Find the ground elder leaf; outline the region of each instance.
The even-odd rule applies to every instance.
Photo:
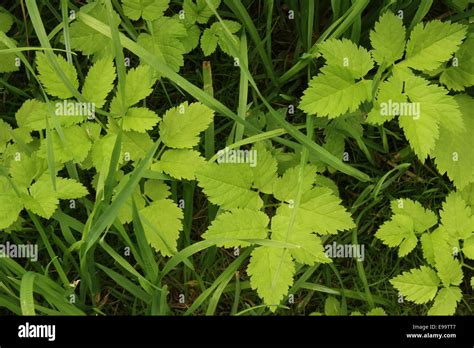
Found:
[[[279,305],[287,293],[289,288],[293,282],[293,278],[295,271],[295,265],[288,250],[279,248],[275,248],[260,246],[253,250],[247,272],[250,277],[250,282],[252,289],[256,290],[259,295],[272,312],[276,312],[276,306]]]
[[[411,271],[405,272],[398,276],[390,280],[390,282],[406,299],[415,303],[420,304],[425,303],[433,299],[436,295],[440,281],[435,271],[426,266],[422,266],[418,269],[412,269]]]

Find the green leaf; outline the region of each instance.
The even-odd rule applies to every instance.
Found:
[[[48,109],[47,104],[39,101],[35,99],[27,99],[17,111],[15,115],[16,120],[19,127],[24,127],[30,130],[39,130],[46,129],[46,118],[48,114]]]
[[[432,211],[423,207],[419,202],[408,199],[400,199],[391,201],[391,209],[394,214],[398,214],[405,215],[411,218],[413,222],[413,227],[415,232],[419,234],[427,230],[437,224],[438,220],[436,214]]]
[[[86,130],[79,126],[75,125],[64,129],[63,127],[64,141],[61,140],[56,130],[52,130],[50,134],[54,153],[55,160],[60,163],[65,163],[71,160],[79,163],[85,160],[92,146],[91,140],[87,134]],[[42,140],[38,155],[43,158],[47,158],[47,144],[46,140]]]
[[[38,77],[48,94],[63,99],[67,99],[73,97],[72,93],[64,83],[60,76],[57,75],[53,67],[50,63],[45,53],[39,52],[36,55],[36,59],[37,69],[39,73]],[[56,55],[57,62],[66,77],[77,90],[79,84],[75,67],[67,62],[61,55]]]
[[[133,130],[144,134],[147,130],[151,130],[160,120],[159,116],[154,112],[148,108],[140,107],[133,107],[129,108],[126,114],[123,119],[123,130],[128,131]]]
[[[0,73],[18,71],[19,69],[19,65],[18,67],[16,63],[17,55],[14,53],[4,53],[0,54]],[[7,45],[0,41],[0,50],[6,49],[10,48]],[[12,43],[16,44],[15,40],[9,39],[13,42]],[[0,35],[5,35],[1,32],[0,30]],[[1,22],[1,17],[0,19],[0,26],[2,25]],[[3,14],[1,13],[0,13],[0,17]]]
[[[200,40],[201,48],[203,52],[206,57],[214,53],[217,48],[218,43],[219,39],[218,36],[213,33],[210,29],[206,29],[203,33]]]
[[[6,178],[4,177],[0,177],[0,229],[6,229],[15,222],[18,218],[20,213],[23,208],[23,204],[21,200],[17,195]]]
[[[227,163],[218,165],[209,163],[200,169],[196,174],[200,187],[202,187],[204,192],[212,203],[219,205],[224,209],[240,208],[259,209],[263,206],[263,202],[257,192],[251,190],[253,179],[253,173],[249,166],[245,164],[233,164]]]
[[[404,105],[407,101],[406,95],[402,93],[403,89],[403,80],[395,74],[387,80],[380,83],[379,86],[373,108],[367,115],[366,121],[371,124],[380,125],[393,119],[394,117],[399,115],[399,113],[393,111],[392,105]]]
[[[300,248],[289,249],[289,251],[296,261],[303,264],[312,265],[316,263],[328,263],[332,261],[326,256],[322,242],[320,237],[312,233],[311,229],[303,225],[296,219],[292,220],[290,216],[281,213],[280,210],[272,219],[272,223],[271,228],[272,232],[271,239],[298,245]]]
[[[80,51],[85,55],[96,55],[97,58],[104,57],[112,58],[114,50],[112,40],[106,36],[91,28],[79,19],[72,22],[70,26],[70,42],[72,48]],[[110,24],[108,11],[104,3],[100,2],[92,2],[81,7],[77,17],[80,17],[80,14],[85,13],[102,22],[107,24],[109,27],[112,26],[118,27],[121,21],[120,16],[115,12],[113,12],[113,25]]]
[[[189,20],[189,16],[181,17],[180,14],[177,14],[171,18],[176,18],[180,20],[180,22],[184,25],[186,32],[186,36],[179,38],[183,46],[185,54],[190,52],[198,46],[200,41],[201,31],[198,25],[195,24]]]
[[[208,21],[214,14],[213,10],[207,4],[206,0],[198,0],[194,1],[190,0],[184,0],[183,7],[185,15],[188,19],[188,20],[192,22],[196,22],[200,24],[204,24],[208,22]],[[222,0],[209,0],[213,8],[217,10]]]
[[[143,33],[138,36],[137,43],[153,54],[161,63],[166,65],[175,72],[179,71],[180,67],[184,65],[183,55],[186,51],[181,40],[186,39],[187,33],[185,26],[176,18],[162,17],[152,22],[152,34]]]
[[[49,175],[45,174],[32,185],[29,189],[30,196],[26,196],[22,197],[25,205],[25,208],[30,210],[34,213],[44,218],[49,219],[53,214],[57,208],[59,201],[55,192],[53,189],[50,177]]]
[[[68,178],[64,178],[56,177],[56,195],[58,199],[74,199],[83,197],[88,194],[87,188],[80,183],[73,179]]]
[[[287,169],[284,174],[280,177],[273,181],[273,193],[275,198],[281,201],[288,202],[296,200],[297,192],[299,185],[301,186],[301,191],[302,193],[310,190],[314,183],[316,175],[316,167],[312,165],[306,165],[300,179],[299,175],[301,166],[299,165],[294,167]]]
[[[7,12],[2,12],[4,11],[0,12],[0,31],[6,33],[9,31],[13,24],[13,17]]]
[[[385,222],[376,233],[375,236],[383,241],[383,243],[391,247],[395,247],[399,246],[399,252],[398,250],[399,257],[405,256],[415,248],[418,241],[414,231],[414,226],[413,219],[406,215],[398,214],[393,216],[391,220]]]
[[[156,80],[153,76],[151,68],[149,66],[141,65],[137,67],[130,69],[127,73],[125,81],[125,99],[119,89],[111,104],[111,112],[115,114],[120,114],[121,110],[126,109],[144,99],[152,93],[152,88]],[[121,105],[123,98],[125,102],[125,105]]]
[[[388,11],[381,16],[378,22],[375,23],[374,30],[370,31],[370,40],[373,48],[372,53],[374,59],[379,65],[386,64],[387,66],[402,58],[405,48],[405,39],[406,35],[405,28],[401,19],[393,13]]]
[[[175,203],[168,199],[164,199],[155,201],[145,208],[140,210],[139,213],[144,229],[146,237],[151,246],[153,247],[164,256],[171,256],[177,252],[177,242],[182,226],[183,213],[181,209],[177,207]]]
[[[169,4],[169,0],[122,0],[123,11],[127,17],[133,20],[137,20],[141,17],[145,20],[154,20],[162,17],[164,12],[168,9]]]
[[[437,292],[440,281],[436,274],[436,272],[426,266],[422,266],[418,269],[413,269],[398,276],[390,280],[390,283],[408,300],[420,304],[425,303],[433,299]]]
[[[213,119],[214,114],[212,110],[206,106],[200,103],[190,103],[184,102],[178,107],[170,109],[166,112],[160,125],[160,135],[162,140],[167,146],[175,148],[191,148],[198,144],[199,140],[199,134],[206,129]]]
[[[332,39],[325,41],[319,45],[319,50],[326,61],[327,65],[339,68],[341,69],[354,79],[359,79],[365,76],[373,67],[373,61],[371,55],[365,48],[358,46],[350,40],[344,38],[340,40]]]
[[[453,60],[451,66],[445,69],[440,76],[439,81],[450,89],[457,91],[462,91],[467,87],[474,86],[474,36],[470,35],[460,47],[455,56],[456,61]]]
[[[453,257],[451,253],[441,252],[436,249],[435,256],[435,265],[438,273],[438,277],[440,278],[442,282],[445,287],[449,287],[451,285],[458,285],[462,282],[463,278],[463,274],[460,262]]]
[[[441,223],[451,238],[456,240],[468,238],[474,230],[474,222],[471,218],[471,211],[463,199],[460,193],[456,192],[451,192],[446,198],[446,199],[442,206],[442,210],[440,211]]]
[[[462,297],[461,290],[457,287],[448,287],[446,288],[442,288],[438,293],[434,301],[433,305],[428,312],[428,315],[448,316],[454,314],[456,310],[457,304],[461,301]]]
[[[226,27],[231,34],[231,38],[235,43],[238,48],[240,45],[240,41],[238,37],[234,34],[240,30],[241,26],[239,23],[233,21],[227,20],[223,20],[212,24],[211,27],[206,29],[201,37],[201,47],[205,56],[208,56],[213,53],[216,49],[218,44],[224,53],[232,56],[231,50],[226,43],[231,39],[226,36]]]
[[[325,315],[330,316],[337,316],[341,315],[341,305],[339,301],[334,297],[329,295],[325,301],[324,307],[324,311]]]
[[[47,165],[46,161],[38,156],[38,152],[36,151],[29,156],[26,154],[20,154],[19,160],[15,160],[11,161],[10,165],[9,172],[16,184],[22,187],[29,187],[33,179],[40,177],[47,169]]]
[[[426,71],[436,70],[442,63],[450,59],[453,53],[457,51],[466,35],[467,27],[461,24],[446,22],[442,22],[438,20],[434,20],[426,23],[420,22],[412,31],[407,45],[406,54],[406,59],[401,64],[417,70]]]
[[[151,179],[152,180],[147,180],[144,185],[144,191],[145,195],[149,197],[153,201],[167,198],[171,195],[170,188],[169,186],[162,181],[161,180],[157,180]]]
[[[253,180],[254,182],[253,187],[264,193],[269,194],[273,193],[273,185],[277,178],[277,169],[278,165],[276,159],[272,156],[271,152],[266,149],[262,142],[260,142],[255,144],[252,150],[256,152],[257,156],[256,159],[256,166],[252,167],[253,175]]]
[[[407,113],[399,115],[399,123],[415,153],[421,161],[424,161],[434,148],[436,141],[439,137],[439,125],[442,124],[448,126],[452,129],[462,130],[464,126],[462,122],[462,117],[458,105],[453,97],[448,95],[445,89],[436,85],[429,85],[429,81],[419,77],[412,76],[406,80],[406,94],[413,107],[410,115],[410,108],[406,109]]]
[[[458,189],[462,189],[467,186],[470,182],[474,182],[474,161],[471,159],[474,158],[474,142],[471,133],[474,128],[474,118],[472,117],[472,111],[474,108],[474,98],[467,95],[457,95],[454,98],[460,109],[461,114],[465,127],[465,131],[458,131],[446,125],[441,125],[439,138],[433,151],[433,155],[436,166],[441,175],[446,173]]]
[[[248,209],[234,209],[230,212],[226,212],[219,214],[208,229],[202,236],[205,239],[209,240],[223,238],[248,239],[265,239],[267,236],[267,232],[269,220],[266,214],[259,211],[255,211]],[[237,241],[220,242],[216,245],[220,247],[230,248],[233,247],[245,247],[251,245],[247,242],[236,240]]]
[[[247,272],[250,277],[250,282],[252,289],[256,290],[258,294],[264,301],[267,306],[271,306],[270,309],[272,312],[276,312],[276,307],[282,300],[288,292],[289,288],[293,282],[293,278],[295,271],[295,265],[288,250],[284,249],[261,246],[253,250]]]
[[[100,108],[106,103],[106,98],[113,88],[113,84],[116,76],[115,68],[111,59],[101,59],[96,61],[89,70],[84,82],[82,93],[85,99],[89,102],[94,103],[96,108]]]
[[[371,91],[372,85],[371,81],[363,80],[356,82],[349,72],[340,67],[331,67],[326,66],[322,73],[312,78],[307,89],[305,90],[299,106],[304,112],[311,115],[315,114],[320,117],[326,116],[330,118],[334,118],[349,112],[353,112],[358,109],[361,103],[371,98]]]
[[[474,235],[472,235],[472,236],[464,240],[462,251],[465,257],[468,258],[472,260],[474,260]]]
[[[152,170],[162,171],[178,179],[194,180],[196,172],[206,164],[205,160],[198,151],[186,149],[176,149],[174,150],[168,150],[164,152],[159,161],[159,162],[152,165]]]
[[[323,187],[316,187],[303,194],[300,205],[297,209],[295,217],[298,228],[304,229],[321,234],[335,234],[339,231],[347,230],[356,227],[350,215],[342,205],[339,197],[335,196],[331,189]],[[295,206],[284,204],[277,209],[277,214],[288,217],[292,217]]]

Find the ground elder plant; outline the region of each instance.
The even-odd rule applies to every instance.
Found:
[[[474,43],[471,1],[385,1],[375,4],[366,0],[321,2],[313,1],[128,0],[60,1],[58,5],[38,0],[27,0],[0,6],[0,311],[4,314],[31,315],[378,315],[472,315],[474,277],[474,144],[471,133],[474,128]]]

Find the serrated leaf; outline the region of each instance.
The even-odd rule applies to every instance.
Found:
[[[412,76],[406,80],[406,94],[410,101],[412,108],[411,112],[399,116],[399,123],[415,153],[421,161],[424,161],[434,148],[436,141],[439,137],[439,124],[448,125],[452,129],[456,129],[460,130],[464,127],[458,105],[452,96],[448,96],[446,90],[441,87],[434,85],[429,85],[429,82],[420,77]],[[408,107],[405,111],[411,111]]]
[[[320,53],[322,54],[328,65],[337,67],[348,72],[353,79],[359,79],[365,76],[373,67],[373,61],[371,55],[365,48],[358,46],[350,40],[344,38],[342,39],[333,39],[327,40],[318,45]]]
[[[186,36],[179,38],[182,44],[184,49],[184,53],[188,53],[195,49],[199,44],[201,33],[200,27],[189,20],[189,16],[185,16],[183,19],[179,14],[176,15],[171,18],[178,18],[185,28],[186,32]]]
[[[444,228],[451,237],[456,240],[468,238],[474,230],[474,222],[471,218],[471,211],[459,192],[451,192],[446,198],[446,199],[442,206],[442,210],[440,212],[441,222]]]
[[[144,187],[144,194],[152,200],[158,200],[167,198],[171,195],[170,188],[167,184],[160,180],[150,179],[145,182]]]
[[[223,238],[248,239],[265,239],[267,236],[267,232],[269,220],[266,214],[259,211],[255,211],[248,209],[234,209],[230,212],[226,212],[219,214],[208,229],[202,236],[205,239],[209,240]],[[221,242],[215,244],[220,247],[230,248],[233,247],[245,247],[250,245],[250,243],[238,240],[233,241]]]
[[[85,186],[73,179],[68,178],[64,178],[56,177],[56,191],[55,193],[58,199],[75,199],[80,198],[86,196],[88,192]]]
[[[189,104],[186,102],[175,108],[170,109],[166,112],[160,125],[160,135],[162,140],[167,146],[175,148],[191,148],[198,144],[199,140],[199,134],[206,129],[213,119],[214,112],[206,106],[200,103],[195,103]]]
[[[426,266],[422,266],[418,269],[413,269],[398,276],[390,280],[391,284],[408,300],[418,304],[426,303],[434,298],[437,292],[440,281],[435,271]]]
[[[437,224],[438,220],[436,214],[432,211],[423,207],[419,202],[408,199],[399,199],[391,201],[391,209],[394,214],[398,214],[405,215],[411,218],[413,222],[413,228],[416,233],[421,233],[427,230],[436,224]]]
[[[29,189],[30,196],[23,196],[22,198],[25,205],[25,208],[30,210],[34,213],[44,218],[49,219],[53,214],[57,208],[59,201],[54,190],[53,189],[50,177],[45,174],[34,183],[33,183]]]
[[[163,154],[158,162],[152,165],[152,170],[162,171],[178,179],[195,180],[195,173],[206,164],[205,160],[198,151],[185,149],[170,149],[163,153]]]
[[[235,44],[238,48],[240,45],[240,41],[238,37],[234,34],[240,30],[241,26],[239,23],[233,21],[227,20],[223,20],[221,21],[213,23],[210,28],[205,29],[201,38],[201,47],[205,56],[212,54],[216,49],[218,45],[225,54],[232,55],[231,51],[227,45],[227,41],[229,40],[226,35],[226,27],[231,35],[231,39]]]
[[[465,257],[468,258],[472,260],[474,260],[474,235],[472,235],[472,236],[464,240],[462,251]]]
[[[37,69],[39,73],[38,77],[48,94],[63,99],[67,99],[73,97],[73,94],[65,84],[61,78],[56,72],[46,56],[46,54],[38,51],[36,58]],[[58,65],[75,89],[77,89],[79,84],[75,67],[67,62],[61,55],[56,55],[56,58]]]
[[[315,232],[319,234],[335,234],[340,231],[346,230],[356,227],[350,215],[342,205],[340,199],[332,193],[331,189],[323,187],[316,187],[303,194],[300,205],[297,208],[296,217],[295,217],[298,228],[305,229],[311,232]],[[294,207],[284,204],[278,208],[277,213],[287,217],[292,217]]]
[[[127,73],[125,81],[125,92],[124,90],[125,97],[123,97],[121,91],[118,90],[117,94],[113,99],[111,103],[111,112],[119,116],[122,109],[126,110],[129,107],[144,99],[152,93],[152,87],[157,79],[153,78],[151,67],[144,65],[140,65],[140,66],[130,69]],[[122,105],[122,101],[124,98],[125,105]]]
[[[198,23],[203,24],[207,23],[210,18],[214,15],[214,13],[205,0],[198,0],[194,1],[190,0],[184,0],[183,7],[185,16],[187,16],[189,21]],[[213,7],[216,11],[222,0],[209,0],[209,2]]]
[[[159,61],[166,65],[175,72],[178,72],[180,68],[184,64],[183,55],[186,52],[181,40],[186,38],[187,32],[185,26],[176,18],[162,17],[152,22],[152,34],[143,33],[138,36],[137,43],[153,54]]]
[[[403,89],[403,81],[399,76],[393,75],[387,80],[380,83],[379,86],[373,108],[368,114],[366,120],[368,123],[380,125],[394,118],[398,113],[394,112],[395,108],[391,106],[407,102],[407,97],[402,93]]]
[[[372,85],[371,81],[363,80],[356,82],[350,74],[342,68],[338,67],[334,68],[328,68],[316,76],[312,78],[307,89],[305,90],[299,106],[304,112],[311,115],[315,114],[321,117],[326,116],[330,118],[334,118],[346,113],[356,111],[359,107],[361,103],[371,98],[371,91]]]
[[[123,118],[123,130],[128,131],[133,130],[144,134],[147,130],[151,130],[160,120],[157,114],[151,110],[147,108],[141,107],[133,107],[129,108],[127,112]]]
[[[457,287],[450,287],[446,288],[442,288],[438,293],[434,301],[433,305],[428,312],[428,315],[432,315],[445,316],[452,315],[455,313],[457,305],[462,299],[462,295],[461,290]]]
[[[72,22],[70,26],[70,41],[72,49],[80,50],[85,55],[90,55],[94,54],[96,58],[114,58],[113,54],[114,50],[112,40],[108,37],[98,32],[81,21],[80,16],[79,19]],[[104,23],[109,26],[113,26],[118,27],[121,21],[120,17],[114,10],[112,15],[113,21],[113,25],[109,20],[109,16],[108,11],[104,3],[100,2],[92,2],[80,7],[79,14],[85,13]]]
[[[407,45],[406,54],[406,59],[401,64],[422,71],[428,71],[436,69],[444,62],[450,59],[453,53],[457,51],[465,36],[467,27],[461,24],[446,22],[442,22],[438,20],[434,20],[426,23],[420,22],[412,31]]]
[[[439,81],[450,89],[457,91],[461,91],[468,87],[474,85],[474,36],[469,36],[460,47],[458,51],[456,52],[451,65],[442,72],[440,76]]]
[[[215,52],[217,48],[218,43],[219,39],[218,36],[208,29],[205,29],[203,33],[200,40],[201,48],[204,54],[204,56],[208,56]]]
[[[47,167],[46,161],[38,157],[38,152],[33,152],[30,157],[26,154],[20,154],[19,160],[11,161],[10,165],[9,172],[15,182],[15,184],[24,187],[29,187],[31,183],[35,178],[39,177],[46,171]]]
[[[271,152],[266,149],[263,143],[258,143],[251,149],[257,153],[256,160],[256,166],[252,167],[253,175],[253,180],[254,182],[253,187],[264,193],[269,194],[273,193],[273,184],[277,178],[277,169],[278,165],[276,159],[272,156]]]
[[[401,257],[405,256],[416,247],[418,241],[414,231],[413,219],[408,216],[399,214],[393,216],[391,220],[385,222],[376,233],[375,236],[383,241],[383,243],[391,247],[399,247],[398,255]]]
[[[146,238],[153,248],[159,252],[164,256],[171,256],[177,252],[177,242],[182,226],[183,213],[181,209],[177,207],[175,203],[168,199],[156,200],[150,205],[139,211],[139,215],[145,232]]]
[[[294,167],[287,169],[284,174],[273,181],[273,194],[275,198],[283,202],[288,202],[292,201],[295,202],[299,185],[302,193],[310,190],[314,184],[316,173],[316,167],[312,165],[306,165],[302,173],[300,174],[301,165],[299,165]]]
[[[406,35],[402,20],[397,16],[391,12],[386,12],[380,17],[378,22],[375,23],[374,29],[370,33],[370,40],[373,48],[372,53],[375,61],[380,65],[384,64],[389,65],[402,58],[405,48],[405,37]]]
[[[133,20],[137,20],[142,17],[145,20],[154,20],[162,17],[164,12],[168,9],[169,4],[169,0],[122,0],[123,11],[127,17]]]
[[[467,95],[457,95],[454,98],[460,109],[461,116],[465,125],[465,130],[461,131],[457,131],[446,125],[441,125],[439,138],[433,151],[434,160],[438,171],[442,174],[446,173],[458,189],[466,187],[470,182],[474,182],[474,161],[471,159],[474,158],[474,141],[471,133],[474,128],[474,118],[472,117],[472,111],[474,108],[474,98]]]
[[[85,99],[89,102],[94,103],[96,108],[101,108],[105,104],[106,98],[113,88],[113,84],[116,76],[114,64],[111,59],[105,59],[100,59],[94,63],[89,70],[84,82],[82,93]]]
[[[272,234],[271,239],[298,245],[300,247],[291,249],[289,251],[296,261],[303,264],[312,265],[316,263],[328,263],[332,261],[326,256],[322,242],[320,237],[312,233],[311,229],[303,225],[301,225],[297,218],[292,220],[290,216],[285,215],[280,212],[275,215],[272,219],[272,226],[271,224]]]
[[[63,128],[64,140],[61,139],[57,131],[53,130],[50,132],[55,161],[62,163],[72,160],[78,163],[83,161],[87,156],[92,146],[91,141],[86,132],[82,127],[75,125],[74,126]],[[43,158],[47,158],[47,143],[45,139],[41,144],[38,155]]]
[[[258,294],[263,300],[266,305],[269,306],[272,312],[276,311],[276,307],[282,300],[288,292],[289,288],[293,282],[293,278],[295,271],[295,265],[288,250],[261,246],[257,248],[252,252],[250,262],[246,271],[250,277],[250,282],[252,289],[256,290]]]
[[[16,221],[20,213],[23,208],[23,204],[21,200],[17,195],[6,178],[4,177],[0,177],[0,229],[6,229]]]
[[[453,257],[451,253],[441,252],[437,250],[435,253],[435,267],[437,271],[438,276],[441,280],[444,286],[448,287],[451,285],[458,285],[462,282],[463,278],[463,274],[460,262]]]
[[[204,192],[212,203],[219,205],[224,209],[240,208],[259,209],[263,206],[263,202],[257,192],[251,190],[253,179],[253,173],[249,166],[245,164],[232,164],[228,163],[218,165],[209,163],[201,168],[196,174],[200,187],[202,187]]]

